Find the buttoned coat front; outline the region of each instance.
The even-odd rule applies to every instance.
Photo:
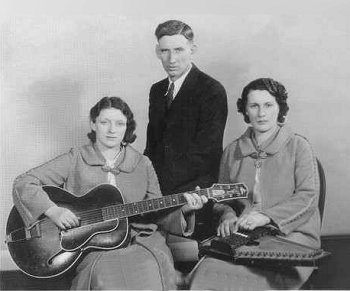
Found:
[[[219,183],[231,183],[242,182],[246,184],[250,190],[248,199],[234,200],[229,205],[219,204],[214,204],[214,211],[218,214],[224,214],[228,212],[232,212],[239,216],[253,209],[267,215],[285,236],[289,240],[315,248],[320,248],[320,217],[318,207],[319,183],[316,160],[309,142],[303,137],[295,133],[287,126],[282,126],[272,141],[262,148],[256,149],[252,137],[252,130],[250,126],[245,133],[226,147],[221,160],[219,178]],[[313,267],[305,267],[293,266],[281,268],[278,264],[273,266],[238,265],[212,257],[205,257],[193,272],[191,289],[230,290],[297,290],[304,284],[313,272]],[[261,204],[254,204],[254,191],[259,193]]]
[[[107,251],[97,251],[87,254],[77,268],[77,274],[73,282],[73,288],[80,289],[100,288],[105,289],[120,287],[138,289],[140,285],[136,280],[148,280],[150,288],[155,288],[156,275],[145,276],[145,268],[152,268],[163,277],[162,283],[169,288],[175,288],[175,280],[176,276],[170,251],[166,244],[163,232],[155,231],[158,227],[153,223],[142,223],[141,219],[139,223],[132,223],[132,245],[126,248]],[[66,190],[79,197],[83,196],[92,188],[100,184],[108,183],[107,174],[102,168],[107,163],[100,151],[92,143],[78,148],[75,148],[64,154],[17,177],[14,183],[13,195],[14,203],[26,225],[32,225],[49,208],[55,204],[41,187],[44,185],[63,186]],[[126,146],[120,158],[121,162],[113,169],[115,176],[116,184],[123,195],[125,203],[160,197],[161,194],[157,177],[150,160],[130,146]],[[177,209],[165,215],[160,216],[155,221],[162,230],[184,235],[185,231],[182,223],[184,219],[181,210]],[[131,271],[135,272],[128,281],[123,277],[117,279],[116,273]],[[141,260],[144,256],[148,258],[148,263],[144,262],[145,266],[139,269],[135,264],[138,255]],[[192,222],[188,225],[189,232],[193,231],[194,225],[194,219],[188,219]],[[108,272],[113,272],[108,278],[101,280]],[[151,259],[157,258],[156,264]]]
[[[151,86],[149,98],[149,122],[147,130],[147,140],[145,152],[152,162],[158,176],[163,195],[192,190],[197,186],[205,188],[211,186],[217,179],[219,164],[222,153],[222,143],[227,114],[227,99],[225,90],[219,82],[199,70],[196,66],[192,65],[191,69],[186,77],[169,110],[166,109],[166,100],[165,95],[170,84],[167,78]]]
[[[247,212],[252,206],[253,189],[258,189],[262,200],[260,212],[267,215],[289,239],[313,247],[320,247],[320,216],[318,208],[319,188],[319,181],[316,160],[309,142],[303,137],[295,133],[287,126],[282,126],[277,135],[271,143],[261,150],[265,153],[260,161],[260,168],[258,172],[259,185],[257,185],[257,171],[256,164],[259,154],[252,140],[252,128],[248,128],[242,136],[227,146],[222,157],[219,178],[219,183],[226,183],[245,182],[250,190],[250,200],[238,200],[233,202],[233,207]]]

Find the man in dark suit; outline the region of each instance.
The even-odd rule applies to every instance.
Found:
[[[187,24],[176,20],[170,20],[159,25],[155,32],[158,42],[156,49],[157,54],[168,76],[151,87],[149,98],[149,122],[147,130],[147,140],[145,153],[151,160],[158,176],[163,195],[194,190],[197,185],[202,188],[209,187],[217,181],[218,169],[221,156],[224,130],[227,117],[227,97],[224,87],[217,81],[199,70],[192,62],[192,57],[196,49],[193,39],[193,31]]]

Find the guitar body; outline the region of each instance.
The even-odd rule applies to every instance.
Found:
[[[11,255],[16,264],[24,273],[37,278],[48,278],[57,276],[63,273],[73,266],[79,259],[85,251],[92,249],[102,249],[106,250],[121,247],[128,242],[128,218],[122,218],[106,219],[106,215],[103,210],[109,205],[124,204],[123,197],[116,187],[108,184],[103,184],[94,188],[82,197],[78,197],[60,188],[53,186],[44,186],[43,188],[47,193],[52,201],[58,205],[69,209],[79,217],[82,212],[84,216],[81,226],[65,231],[60,230],[50,219],[46,218],[41,219],[29,228],[26,228],[16,208],[12,209],[9,217],[6,230],[8,247]]]
[[[23,272],[33,277],[40,278],[49,278],[61,275],[74,265],[85,252],[93,249],[108,250],[126,246],[129,242],[128,217],[186,204],[187,202],[183,192],[181,193],[134,202],[125,204],[121,193],[117,188],[109,184],[102,184],[95,187],[82,197],[78,197],[58,187],[52,186],[43,186],[43,190],[47,193],[50,199],[58,205],[70,209],[80,220],[80,226],[64,231],[60,230],[51,220],[44,216],[27,229],[15,206],[11,211],[8,219],[6,231],[6,242],[11,255],[14,261]],[[242,183],[234,184],[215,184],[210,188],[196,190],[191,192],[206,196],[217,202],[234,199],[244,199],[248,197],[248,187]]]

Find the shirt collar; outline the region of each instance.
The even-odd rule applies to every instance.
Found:
[[[191,62],[186,72],[179,78],[176,81],[172,81],[168,76],[169,85],[168,83],[168,88],[165,94],[163,95],[167,95],[171,84],[173,82],[174,84],[174,91],[173,95],[174,99],[175,97],[179,91],[183,83],[190,71],[192,67],[192,63]]]

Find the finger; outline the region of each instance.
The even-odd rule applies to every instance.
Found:
[[[198,185],[195,187],[195,191],[196,189],[197,191],[201,189],[200,188]]]
[[[203,195],[204,196],[201,196],[202,203],[205,204],[208,202],[208,198],[207,197]]]
[[[74,226],[80,226],[80,220],[77,216],[74,220]]]
[[[244,224],[244,220],[240,219],[236,222],[237,228],[241,228]]]
[[[229,223],[225,223],[224,226],[224,235],[226,236],[230,235],[230,228]]]
[[[242,220],[241,223],[243,225],[247,225],[251,224],[252,219],[251,218],[249,215],[245,215]]]
[[[253,225],[249,225],[248,228],[248,230],[254,230],[255,228],[255,226]]]
[[[67,221],[69,224],[70,228],[72,228],[78,226],[78,221],[76,217],[71,217],[67,219]]]
[[[70,224],[66,221],[62,221],[62,224],[65,230],[70,228]]]
[[[201,197],[197,195],[196,197],[195,195],[195,205],[197,208],[201,208],[203,205],[202,198]]]
[[[237,222],[240,226],[246,219],[246,215],[242,215],[242,216],[238,218]]]
[[[71,211],[67,211],[65,214],[65,218],[64,219],[69,226],[71,228],[75,227],[79,225],[79,220],[77,216],[72,212]]]
[[[73,213],[69,211],[70,212],[66,212],[64,215],[64,219],[68,224],[69,222],[69,225],[75,224],[76,218],[76,217]]]
[[[73,215],[73,220],[74,226],[79,226],[80,224],[80,218],[75,215]]]
[[[224,225],[220,224],[217,230],[217,235],[223,237],[225,236],[224,229],[223,231],[223,226]]]
[[[188,193],[184,193],[184,196],[186,200],[188,205],[193,205],[193,199],[192,195],[191,195]]]
[[[248,225],[246,220],[243,221],[242,220],[238,226],[238,228],[241,228],[247,230],[249,226],[250,225]]]
[[[67,228],[71,228],[75,227],[75,223],[73,218],[71,217],[67,217],[65,221],[65,224]]]
[[[187,201],[187,204],[190,210],[194,210],[198,208],[198,206],[194,197],[193,194],[185,193],[184,195]]]
[[[251,223],[247,221],[244,226],[246,228],[244,229],[250,230],[252,225]]]
[[[194,200],[199,201],[201,200],[200,196],[196,193],[191,194],[193,195]]]
[[[253,230],[256,226],[256,224],[254,223],[248,223],[246,227],[246,229],[251,230]]]
[[[202,199],[198,194],[194,193],[192,193],[191,198],[192,198],[191,203],[192,201],[192,206],[196,208],[195,209],[201,208],[202,206]]]
[[[236,223],[230,223],[230,234],[235,233],[237,231],[236,227]]]

